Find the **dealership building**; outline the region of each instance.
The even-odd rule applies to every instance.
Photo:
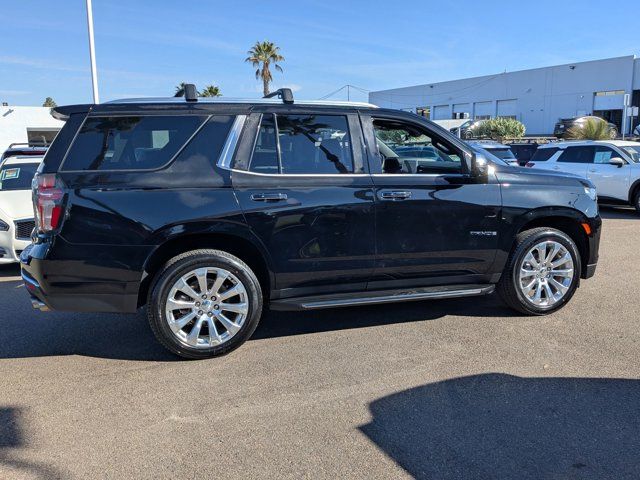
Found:
[[[584,115],[597,115],[617,125],[622,132],[623,112],[632,113],[633,109],[623,109],[626,95],[631,106],[640,106],[640,59],[633,56],[620,57],[503,73],[492,75],[370,92],[369,97],[370,102],[383,107],[410,111],[434,120],[469,119],[485,119],[499,117],[515,118],[525,124],[528,135],[546,135],[551,134],[558,119]],[[638,125],[638,118],[626,116],[626,132],[632,131],[632,126]]]

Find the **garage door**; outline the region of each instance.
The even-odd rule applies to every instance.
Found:
[[[510,99],[508,100],[498,100],[497,105],[497,117],[506,117],[517,118],[517,105],[515,99]]]
[[[494,115],[493,102],[476,102],[474,105],[474,112],[475,118],[485,119],[490,118]]]
[[[453,107],[454,118],[461,119],[465,118],[469,118],[471,115],[471,105],[468,103],[465,103],[461,104],[454,104]]]
[[[440,120],[449,119],[451,118],[450,113],[450,106],[448,105],[438,105],[434,107],[434,111],[433,118],[435,120]]]

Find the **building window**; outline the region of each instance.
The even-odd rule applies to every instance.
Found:
[[[603,91],[595,92],[595,96],[610,96],[621,95],[625,94],[625,90],[615,90],[611,91]]]
[[[517,120],[517,116],[515,115],[501,115],[497,117],[500,118],[510,119]]]
[[[489,115],[476,115],[475,118],[475,120],[487,120],[491,119],[491,116]]]
[[[454,112],[452,116],[453,119],[466,119],[470,118],[470,113],[468,112]]]
[[[430,109],[430,107],[416,107],[416,114],[423,117],[427,119],[430,119],[431,114]]]

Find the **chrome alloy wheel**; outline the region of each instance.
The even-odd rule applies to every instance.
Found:
[[[228,341],[240,330],[248,316],[249,308],[247,290],[240,280],[232,273],[222,268],[204,267],[190,271],[176,281],[170,291],[165,304],[166,319],[170,328],[179,341],[191,347],[204,348],[220,345]]]
[[[526,300],[537,307],[551,307],[561,300],[569,290],[573,281],[574,271],[574,263],[571,255],[567,248],[558,242],[549,240],[541,242],[532,247],[525,256],[520,266],[518,283],[521,292]]]

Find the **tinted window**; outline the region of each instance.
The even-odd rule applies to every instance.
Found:
[[[461,156],[454,148],[430,136],[429,132],[421,126],[393,120],[374,119],[374,128],[378,150],[381,157],[383,173],[412,174],[461,172]]]
[[[175,155],[207,117],[200,116],[130,116],[126,117],[93,117],[86,120],[71,148],[63,166],[63,170],[114,170],[151,169],[163,166]]]
[[[354,171],[351,143],[346,116],[317,115],[263,115],[250,166],[251,171],[262,173],[305,174],[337,174],[350,173]]]
[[[4,165],[0,171],[0,191],[15,190],[27,190],[31,189],[31,183],[34,176],[39,165],[39,163],[16,163],[18,164]]]
[[[314,115],[293,115],[283,116],[277,115],[278,138],[281,158],[281,173],[337,174],[352,173],[354,169],[351,149],[351,145],[346,116]]]
[[[594,151],[593,147],[568,147],[557,160],[558,162],[573,163],[592,163],[593,161]]]
[[[254,150],[251,161],[250,170],[254,172],[275,174],[279,173],[279,160],[277,148],[277,139],[274,115],[270,114],[265,114],[262,118]]]
[[[531,158],[531,162],[537,162],[546,161],[550,159],[555,153],[559,151],[559,148],[538,148]]]

